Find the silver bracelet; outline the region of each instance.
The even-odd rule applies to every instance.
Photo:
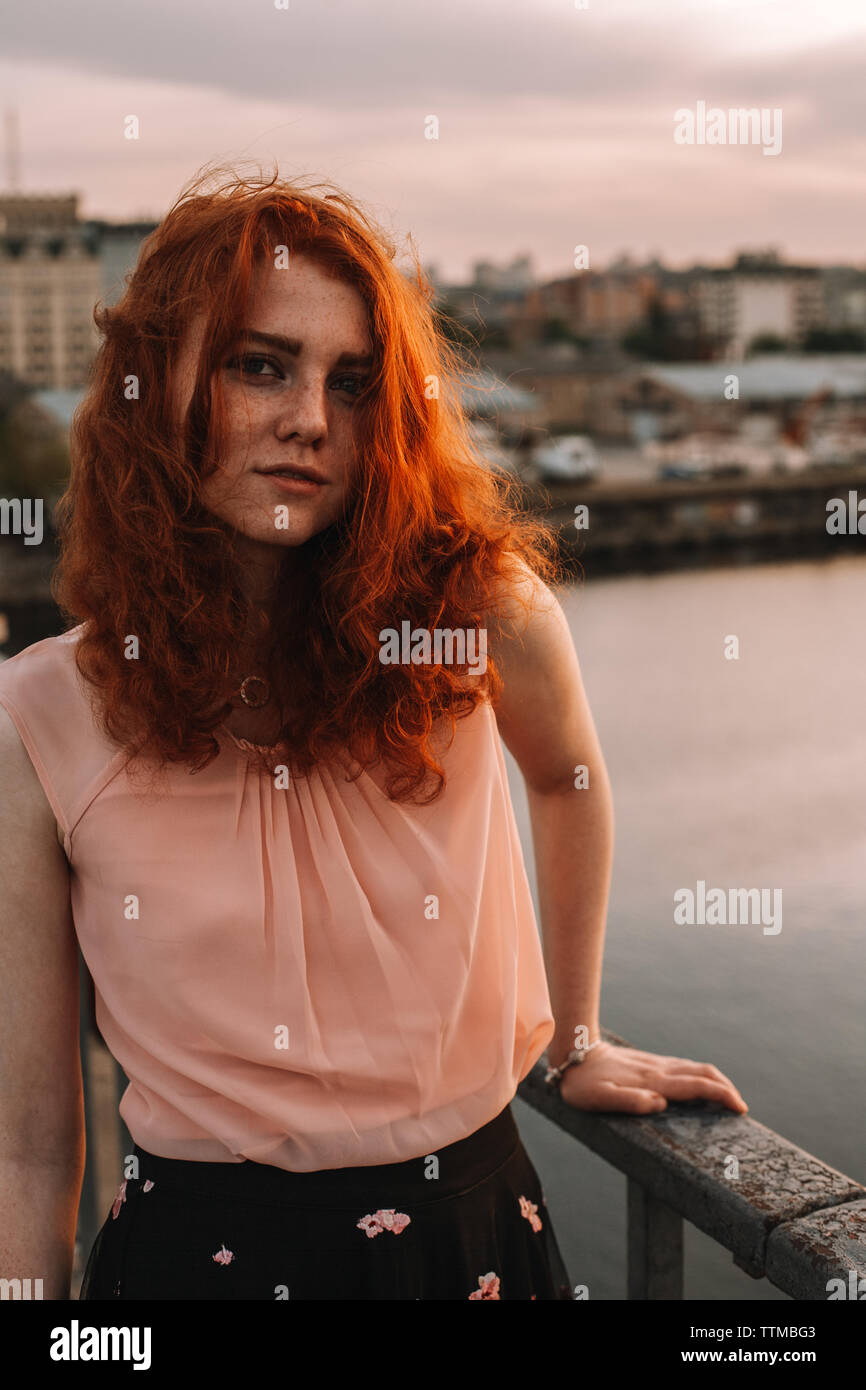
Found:
[[[589,1052],[605,1040],[600,1037],[583,1049],[574,1049],[570,1051],[564,1062],[559,1067],[548,1067],[545,1076],[545,1082],[549,1085],[553,1085],[559,1082],[566,1069],[573,1065],[580,1065],[585,1059]]]

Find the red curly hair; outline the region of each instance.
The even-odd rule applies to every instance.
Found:
[[[559,576],[555,542],[541,522],[526,515],[508,479],[491,471],[475,448],[459,401],[460,357],[437,325],[430,286],[411,243],[412,279],[396,267],[394,244],[349,195],[329,183],[323,197],[297,182],[221,169],[217,186],[206,188],[213,171],[193,178],[158,227],[148,236],[119,303],[93,311],[102,338],[71,430],[71,477],[56,514],[61,552],[51,591],[67,619],[84,625],[75,657],[82,676],[100,693],[96,706],[103,732],[135,758],[205,768],[220,751],[214,732],[233,709],[232,655],[255,615],[243,592],[232,527],[203,508],[200,483],[217,467],[225,425],[218,369],[246,319],[254,271],[280,244],[314,259],[324,270],[357,288],[368,309],[374,369],[352,412],[360,460],[340,520],[302,545],[302,564],[281,566],[262,664],[280,710],[293,776],[307,775],[319,760],[349,756],[363,768],[381,760],[388,769],[387,794],[396,801],[414,796],[432,777],[432,801],[446,782],[430,742],[437,720],[455,722],[502,688],[494,657],[470,688],[456,665],[382,665],[378,633],[408,618],[414,628],[476,629],[490,624],[503,591],[516,594],[515,573],[527,566],[546,582]],[[190,318],[204,312],[206,323],[196,382],[182,428],[173,420],[169,385]],[[126,659],[125,642],[131,633],[139,638],[139,660]],[[129,401],[124,382],[133,374],[141,385],[140,399]]]

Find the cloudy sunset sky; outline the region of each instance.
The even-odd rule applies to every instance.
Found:
[[[866,171],[866,0],[589,0],[585,10],[568,0],[289,0],[285,10],[268,0],[51,0],[26,0],[5,17],[0,74],[4,109],[17,109],[22,193],[79,192],[82,215],[117,219],[161,216],[196,170],[208,161],[249,161],[337,183],[358,198],[399,238],[411,232],[423,260],[451,279],[463,279],[477,259],[505,260],[527,251],[541,274],[568,273],[575,243],[587,243],[596,266],[621,253],[660,255],[671,264],[726,261],[735,249],[777,245],[790,260],[866,263],[863,235]],[[765,157],[760,147],[680,146],[673,139],[674,111],[701,102],[721,107],[781,108],[783,143],[779,157]],[[141,122],[138,141],[124,139],[123,120],[133,113]],[[439,140],[424,139],[424,122],[432,114],[439,119]]]

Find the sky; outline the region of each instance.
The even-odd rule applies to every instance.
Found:
[[[82,217],[159,219],[202,166],[225,162],[346,188],[404,248],[409,235],[422,261],[448,280],[465,280],[478,259],[503,263],[529,253],[537,275],[569,274],[577,244],[589,247],[589,265],[600,268],[625,251],[638,259],[656,255],[671,265],[727,263],[735,250],[775,246],[790,261],[866,264],[863,238],[866,171],[866,0],[584,0],[488,0],[86,0],[25,0],[4,16],[0,85],[3,107],[18,111],[19,190],[28,193],[78,192]],[[722,109],[748,107],[780,112],[781,152],[767,156],[760,145],[678,144],[675,113],[701,104]],[[125,139],[124,121],[138,117],[139,139]],[[424,137],[431,115],[438,120],[438,140]],[[8,191],[11,177],[4,151],[1,182]]]

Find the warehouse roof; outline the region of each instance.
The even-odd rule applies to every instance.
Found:
[[[801,400],[827,387],[840,397],[866,397],[866,354],[806,355],[768,354],[739,361],[685,364],[652,364],[640,369],[639,375],[646,375],[680,393],[701,400],[722,399],[726,376],[737,375],[739,382],[739,399],[744,400]]]

